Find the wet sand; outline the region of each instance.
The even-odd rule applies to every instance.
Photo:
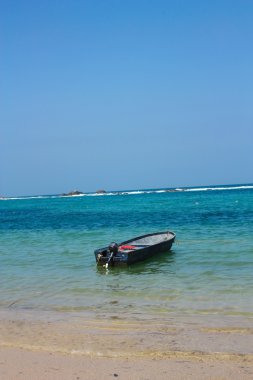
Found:
[[[128,320],[115,317],[100,319],[74,315],[65,317],[60,314],[52,318],[52,314],[22,313],[18,311],[0,313],[0,378],[4,380],[15,379],[69,379],[109,379],[113,378],[146,380],[157,379],[253,379],[253,333],[252,320],[248,318],[234,318],[216,319],[212,316],[176,319],[172,317],[170,321],[154,320]]]

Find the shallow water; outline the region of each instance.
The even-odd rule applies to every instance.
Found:
[[[237,315],[253,317],[253,304],[252,300],[253,288],[253,242],[252,238],[253,216],[253,189],[238,188],[233,190],[196,191],[167,193],[146,193],[126,195],[91,197],[87,196],[66,198],[62,197],[6,200],[0,202],[0,309],[24,309],[85,313],[108,317],[123,314],[132,317],[141,315],[146,318],[161,317],[172,315],[195,315],[202,314]],[[108,271],[96,267],[93,250],[114,241],[119,242],[141,234],[172,229],[178,236],[171,251],[127,268],[113,268]]]

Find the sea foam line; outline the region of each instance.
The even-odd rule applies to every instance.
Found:
[[[253,185],[245,185],[243,186],[238,186],[220,187],[215,187],[197,188],[193,188],[181,189],[182,192],[183,191],[189,191],[187,192],[196,191],[206,191],[210,190],[214,191],[233,190],[250,189],[253,189]],[[180,189],[176,189],[179,190],[181,190]]]
[[[154,194],[174,192],[192,192],[215,191],[236,190],[253,189],[253,185],[243,185],[239,186],[235,186],[213,187],[207,187],[185,188],[166,189],[148,190],[143,190],[121,191],[117,191],[105,193],[86,193],[75,195],[67,196],[59,195],[37,196],[15,197],[0,197],[0,200],[4,201],[9,200],[21,200],[38,199],[69,198],[76,197],[74,198],[84,197],[89,196],[87,197],[105,196],[128,195]]]

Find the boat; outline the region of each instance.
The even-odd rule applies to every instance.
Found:
[[[97,249],[94,252],[97,264],[97,265],[101,265],[106,267],[111,266],[122,266],[131,264],[142,261],[157,254],[161,252],[169,251],[171,247],[175,240],[176,236],[174,232],[168,231],[163,232],[152,233],[136,237],[129,240],[124,241],[118,244],[114,242],[108,246],[103,248]]]

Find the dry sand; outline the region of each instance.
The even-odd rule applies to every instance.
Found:
[[[242,357],[217,359],[211,356],[205,357],[189,357],[187,354],[163,359],[141,358],[95,358],[79,355],[66,355],[57,353],[39,352],[30,352],[22,349],[4,348],[0,349],[0,376],[1,380],[11,380],[15,379],[24,380],[80,380],[84,379],[95,380],[112,379],[127,380],[131,379],[135,380],[172,379],[189,379],[200,380],[210,379],[247,380],[253,379],[253,365],[251,360],[246,357]]]

